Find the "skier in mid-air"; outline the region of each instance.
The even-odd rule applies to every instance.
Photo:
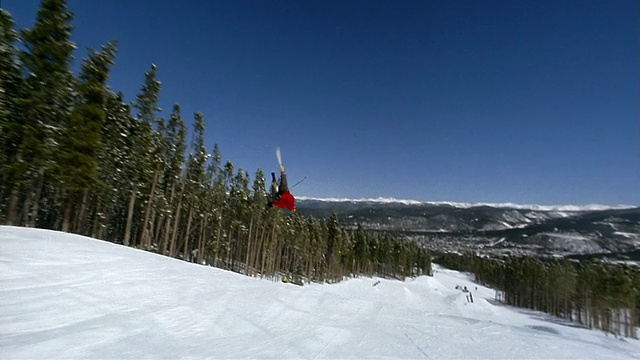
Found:
[[[287,177],[281,158],[280,149],[276,148],[276,154],[280,169],[280,180],[279,184],[277,183],[275,173],[271,172],[272,180],[267,207],[275,206],[279,208],[287,209],[290,211],[295,212],[295,199],[288,189]]]
[[[279,184],[277,183],[275,173],[271,173],[272,177],[272,181],[269,196],[269,202],[267,203],[267,207],[275,206],[279,208],[287,209],[293,212],[296,210],[295,205],[295,199],[290,192],[288,187],[287,176],[282,165],[280,165],[280,180]]]

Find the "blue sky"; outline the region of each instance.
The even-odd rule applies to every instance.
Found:
[[[102,1],[68,0],[68,8],[75,14],[73,39],[77,45],[76,59],[85,56],[86,47],[98,47],[111,39],[118,39],[118,53],[109,84],[114,91],[122,90],[128,101],[133,101],[152,62],[157,65],[161,89],[162,116],[167,117],[174,102],[181,105],[184,118],[190,121],[197,110],[205,114],[207,148],[218,142],[224,158],[253,175],[259,167],[267,173],[277,168],[273,149],[280,145],[291,183],[308,178],[294,189],[295,196],[360,198],[389,197],[426,201],[503,202],[547,204],[640,204],[640,5],[636,0],[596,1],[259,1],[237,0],[213,1],[116,0]],[[2,7],[12,13],[19,29],[33,25],[39,0],[3,0]]]

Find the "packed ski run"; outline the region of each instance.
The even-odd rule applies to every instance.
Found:
[[[320,359],[352,358],[445,359],[625,359],[640,358],[640,341],[618,338],[562,322],[540,313],[504,306],[494,302],[494,291],[474,283],[469,275],[435,267],[433,277],[425,276],[404,281],[376,278],[349,279],[336,284],[307,284],[300,286],[245,276],[214,268],[190,263],[94,239],[52,231],[0,226],[0,359],[49,358],[82,359],[237,358]]]

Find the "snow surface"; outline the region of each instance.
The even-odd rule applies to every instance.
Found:
[[[625,232],[617,231],[615,231],[614,234],[617,235],[622,236],[628,238],[637,238],[638,236],[637,234]]]
[[[494,290],[473,284],[468,275],[436,267],[435,277],[421,277],[403,282],[376,278],[357,278],[334,284],[310,284],[303,287],[249,277],[80,236],[26,228],[0,227],[0,359],[38,358],[143,359],[206,358],[313,359],[381,358],[490,359],[623,359],[640,358],[640,341],[616,338],[559,321],[540,313],[493,304]],[[466,293],[456,289],[457,285],[470,289],[475,301],[468,302]]]

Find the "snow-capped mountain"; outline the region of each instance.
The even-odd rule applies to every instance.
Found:
[[[299,196],[297,200],[308,201],[317,201],[331,203],[338,203],[342,202],[353,203],[368,203],[391,204],[418,205],[424,204],[427,205],[438,205],[449,206],[459,208],[487,207],[516,209],[523,210],[550,211],[568,211],[572,212],[583,211],[595,211],[617,209],[626,209],[635,207],[630,205],[604,205],[598,204],[576,205],[547,205],[527,204],[505,203],[475,203],[442,201],[422,201],[381,197],[375,198],[360,198],[356,199],[344,198],[322,198]]]
[[[343,224],[350,226],[361,225],[368,229],[390,231],[402,233],[434,246],[461,244],[476,249],[480,247],[486,250],[488,244],[499,244],[500,249],[524,249],[528,252],[558,254],[578,254],[608,252],[628,252],[640,248],[640,208],[623,205],[616,206],[594,205],[579,206],[567,205],[470,204],[466,203],[409,201],[385,198],[375,199],[319,199],[301,197],[296,205],[302,214],[318,217],[328,217],[335,212]]]

